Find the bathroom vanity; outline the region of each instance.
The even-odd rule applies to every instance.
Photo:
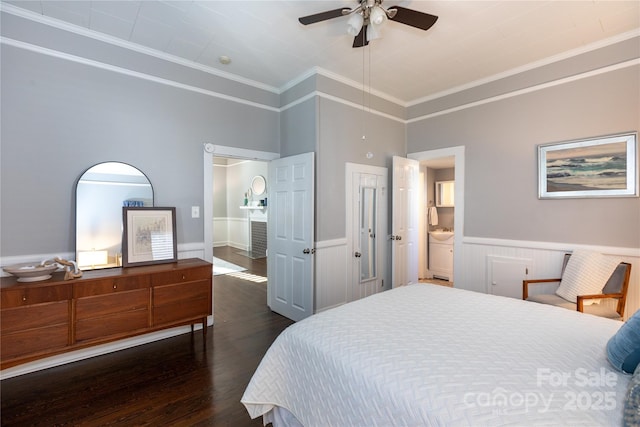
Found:
[[[454,235],[453,231],[431,231],[429,234],[429,245],[428,249],[429,263],[429,270],[433,276],[435,278],[453,281],[453,251]]]

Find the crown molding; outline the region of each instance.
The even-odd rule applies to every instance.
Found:
[[[0,37],[0,44],[6,45],[73,62],[112,72],[153,82],[198,93],[225,100],[275,112],[280,112],[279,108],[275,107],[212,91],[174,81],[112,65],[43,47],[4,37]]]
[[[309,69],[279,88],[281,94],[307,79],[316,75],[322,76],[354,88],[358,90],[364,91],[370,94],[405,108],[408,106],[407,102],[388,94],[373,88],[369,85],[366,85],[330,71],[318,66],[316,66]]]
[[[455,87],[407,102],[405,106],[409,107],[434,100],[496,81],[538,68],[558,62],[586,53],[640,36],[640,29],[636,29],[574,49],[549,57],[487,77],[487,78],[477,80]]]
[[[233,81],[250,86],[276,94],[280,94],[279,89],[275,87],[211,67],[137,44],[86,28],[82,27],[36,13],[1,1],[0,6],[0,11],[4,12],[45,25],[86,37],[153,57],[186,67],[190,68]]]
[[[423,115],[406,120],[406,123],[412,123],[451,113],[486,104],[522,95],[544,89],[599,75],[634,66],[640,65],[640,58],[638,58],[620,63],[607,66],[601,68],[540,84],[499,95],[486,98],[469,103]]]

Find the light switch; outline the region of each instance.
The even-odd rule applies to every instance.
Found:
[[[192,214],[191,212],[192,218],[199,218],[200,216],[199,206],[192,206]]]

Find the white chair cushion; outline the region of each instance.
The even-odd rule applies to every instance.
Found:
[[[578,295],[583,295],[600,294],[606,283],[620,262],[618,258],[605,256],[599,253],[585,250],[576,250],[572,254],[564,271],[560,285],[556,291],[557,295],[567,300],[576,303]],[[600,300],[584,300],[585,305],[591,304]]]

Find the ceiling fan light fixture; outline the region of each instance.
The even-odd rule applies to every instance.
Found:
[[[374,25],[372,24],[367,26],[367,30],[366,35],[367,41],[370,41],[381,38],[381,25]]]
[[[364,21],[363,15],[359,13],[355,13],[351,15],[348,21],[348,26],[347,30],[348,34],[353,36],[357,36],[360,31],[361,31]]]
[[[380,25],[384,23],[387,17],[386,13],[382,7],[377,5],[371,9],[371,10],[369,19],[371,24],[376,25]]]

